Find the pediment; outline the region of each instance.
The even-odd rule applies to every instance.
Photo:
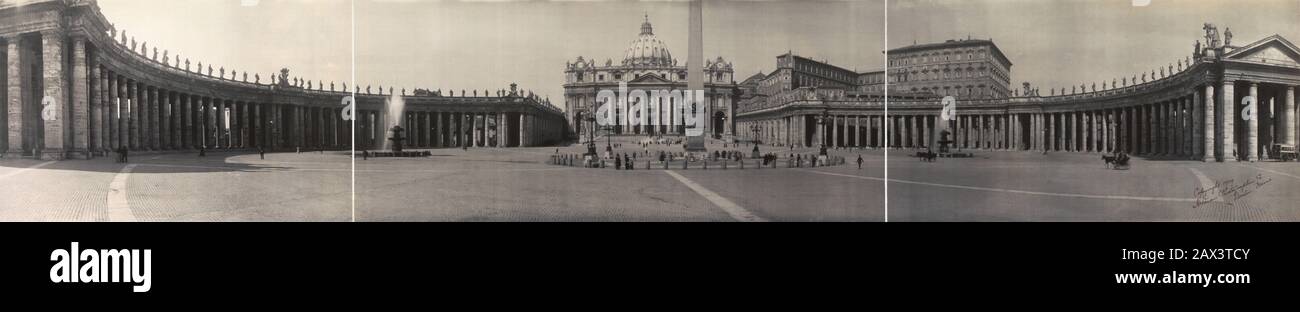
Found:
[[[1275,35],[1237,49],[1225,55],[1227,59],[1261,63],[1271,63],[1293,65],[1300,65],[1300,50],[1284,38]]]
[[[664,79],[660,77],[656,74],[644,74],[639,77],[628,82],[631,83],[667,83],[672,81]]]

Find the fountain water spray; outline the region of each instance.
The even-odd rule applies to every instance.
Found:
[[[384,126],[386,137],[394,137],[394,134],[391,129],[395,126],[403,125],[402,124],[405,120],[404,112],[405,108],[404,98],[398,94],[392,94],[390,98],[386,101],[386,113],[388,116],[388,124]],[[383,150],[392,150],[392,140],[384,140],[383,146]]]

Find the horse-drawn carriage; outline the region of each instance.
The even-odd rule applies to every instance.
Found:
[[[1129,162],[1130,160],[1129,156],[1125,153],[1120,152],[1114,155],[1103,155],[1102,158],[1105,164],[1108,169],[1123,170],[1128,170],[1130,166]]]
[[[1289,144],[1275,144],[1274,149],[1275,153],[1280,160],[1284,162],[1300,158],[1297,153],[1296,146]]]

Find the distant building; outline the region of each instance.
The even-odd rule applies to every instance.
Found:
[[[885,71],[858,72],[827,63],[799,56],[791,52],[776,57],[776,69],[768,74],[759,73],[751,76],[740,83],[738,102],[737,131],[738,140],[755,141],[773,145],[811,147],[821,146],[846,147],[882,146],[884,141],[884,125]]]
[[[1004,98],[1011,96],[1010,81],[1010,72],[1012,64],[1008,59],[991,40],[969,39],[965,40],[948,40],[941,43],[919,44],[888,50],[889,85],[891,94],[910,94],[927,93],[939,96],[953,96],[959,99],[981,99]]]

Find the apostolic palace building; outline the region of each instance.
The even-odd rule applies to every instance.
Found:
[[[1242,45],[1233,44],[1230,30],[1221,37],[1216,26],[1206,23],[1204,42],[1198,41],[1189,57],[1157,65],[1143,74],[1058,89],[1041,90],[1024,83],[1020,89],[1009,87],[1011,63],[991,40],[971,39],[910,46],[888,50],[889,109],[886,117],[881,106],[885,97],[869,89],[870,74],[861,74],[857,85],[846,83],[850,72],[790,55],[778,56],[778,78],[758,76],[741,83],[748,94],[738,107],[737,134],[751,139],[755,136],[766,143],[808,145],[928,148],[946,136],[957,148],[1041,151],[1106,152],[1122,151],[1151,157],[1213,161],[1256,160],[1266,156],[1276,157],[1276,144],[1296,145],[1295,87],[1300,84],[1300,50],[1287,39],[1274,35]],[[942,127],[940,99],[946,95],[956,98],[957,118]]]

